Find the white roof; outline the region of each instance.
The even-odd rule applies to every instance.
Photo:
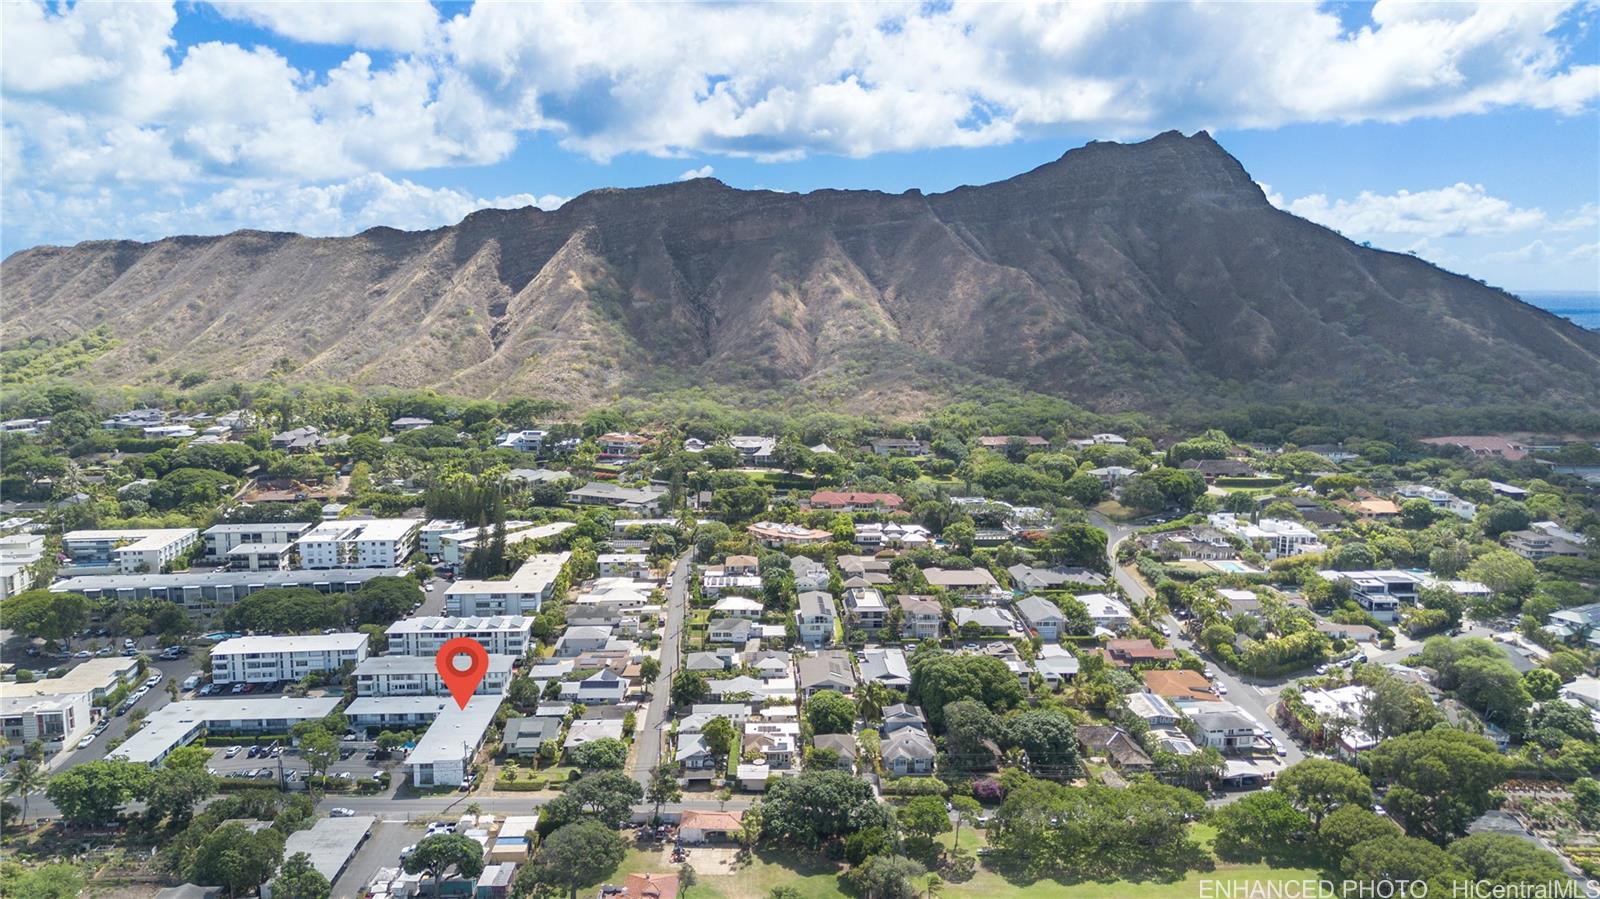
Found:
[[[336,633],[299,636],[251,636],[232,638],[217,644],[211,651],[212,656],[254,653],[324,652],[345,651],[357,651],[368,642],[368,635],[360,633]]]
[[[408,656],[387,655],[369,657],[358,664],[352,672],[355,676],[373,675],[430,674],[437,673],[436,658],[427,656]],[[487,672],[510,672],[516,657],[503,654],[488,654]]]
[[[454,700],[446,696],[367,696],[354,699],[344,711],[350,717],[409,715],[438,715],[448,704],[454,708]]]
[[[318,818],[310,828],[294,832],[287,837],[284,843],[283,857],[287,859],[300,852],[308,854],[313,867],[332,883],[359,847],[377,819],[373,816],[354,816],[345,818]]]
[[[559,575],[562,568],[570,557],[570,551],[552,554],[537,554],[530,557],[506,580],[458,580],[446,589],[446,596],[459,595],[498,594],[514,593],[539,594],[547,590]]]
[[[137,763],[152,764],[170,750],[197,724],[221,721],[287,721],[291,723],[324,718],[338,707],[341,697],[304,697],[272,696],[183,701],[170,703],[157,709],[146,718],[144,725],[109,755]]]
[[[271,523],[236,523],[218,524],[206,529],[203,534],[208,536],[235,533],[253,533],[263,531],[279,532],[296,531],[304,531],[312,527],[312,522],[293,522],[283,523],[273,522]]]
[[[324,522],[302,536],[301,540],[311,542],[329,540],[403,541],[411,532],[420,528],[422,522],[417,519],[350,519]]]
[[[128,540],[129,544],[116,548],[125,551],[147,551],[159,549],[184,539],[195,538],[199,532],[193,528],[162,529],[78,530],[62,534],[63,543]]]
[[[453,700],[449,701],[405,760],[406,765],[429,764],[445,761],[462,760],[480,745],[484,735],[493,721],[501,702],[501,696],[474,696],[463,710]]]
[[[748,598],[736,596],[729,596],[718,600],[711,608],[715,611],[728,611],[732,610],[751,611],[760,611],[763,607],[762,603]]]
[[[390,634],[471,631],[522,631],[531,629],[532,619],[525,616],[451,617],[425,616],[396,621],[386,631]]]

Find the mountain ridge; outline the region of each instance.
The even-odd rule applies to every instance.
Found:
[[[142,383],[193,370],[214,379],[284,376],[365,386],[430,387],[484,395],[531,394],[586,405],[669,386],[712,385],[811,392],[892,404],[936,401],[968,372],[1101,409],[1157,408],[1177,402],[1363,398],[1405,404],[1546,400],[1594,410],[1600,398],[1600,337],[1501,292],[1411,257],[1358,246],[1330,230],[1274,208],[1243,166],[1208,135],[1168,132],[1137,144],[1094,142],[1012,178],[935,193],[823,189],[802,194],[740,190],[713,178],[583,193],[558,209],[479,209],[453,225],[418,232],[376,226],[346,238],[260,231],[24,249],[0,263],[10,339],[70,335],[102,325],[126,340],[83,373],[89,381]]]

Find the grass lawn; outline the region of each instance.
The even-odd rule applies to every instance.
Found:
[[[1314,869],[1276,868],[1264,864],[1250,865],[1219,864],[1214,872],[1192,872],[1186,879],[1172,883],[1145,882],[1136,884],[1128,882],[1063,884],[1046,880],[1028,884],[1013,883],[980,866],[976,877],[965,883],[945,883],[938,894],[945,899],[1116,899],[1135,895],[1141,899],[1199,899],[1202,881],[1249,883],[1296,880],[1319,877]],[[796,888],[804,899],[849,899],[839,886],[835,864],[796,853],[764,850],[756,854],[749,865],[733,875],[710,876],[700,871],[696,885],[680,895],[687,899],[764,899],[773,887],[784,884]],[[669,873],[673,868],[662,864],[660,851],[631,850],[610,882],[620,882],[624,874],[646,872]],[[971,827],[962,827],[960,847],[972,852],[984,844],[982,833]],[[1209,847],[1216,833],[1209,825],[1196,825],[1193,834],[1201,844]],[[955,834],[945,834],[939,841],[949,847]]]

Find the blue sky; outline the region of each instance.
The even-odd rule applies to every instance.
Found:
[[[705,173],[737,187],[803,191],[825,187],[934,191],[1009,177],[1093,139],[1139,140],[1168,129],[1209,129],[1282,207],[1382,247],[1410,252],[1511,289],[1600,290],[1600,9],[1592,4],[1144,4],[1079,5],[594,5],[241,2],[0,5],[0,250],[109,237],[147,238],[253,227],[332,236],[380,224],[414,229],[449,224],[482,205],[554,207],[589,188],[651,184]]]

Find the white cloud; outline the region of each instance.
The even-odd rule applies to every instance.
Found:
[[[678,181],[685,181],[702,178],[710,178],[714,171],[713,165],[707,164],[698,168],[686,170],[678,176]]]
[[[1308,4],[788,4],[479,4],[438,9],[429,3],[216,1],[208,7],[296,42],[345,47],[339,64],[310,72],[271,46],[211,42],[180,46],[173,37],[180,10],[170,3],[0,3],[0,109],[6,209],[53,197],[61,209],[93,209],[106,190],[132,205],[204,191],[275,191],[439,168],[500,163],[531,133],[547,133],[569,150],[603,161],[623,153],[784,160],[820,153],[851,155],[996,144],[1070,130],[1117,139],[1172,128],[1267,128],[1302,122],[1394,122],[1518,107],[1587,114],[1600,96],[1600,66],[1577,64],[1561,26],[1600,17],[1591,4],[1376,4],[1369,25],[1347,30],[1335,12]],[[1400,227],[1408,235],[1451,234],[1443,212],[1417,208],[1417,196],[1377,209],[1364,197],[1346,204],[1302,197],[1306,211],[1356,227]],[[1460,210],[1485,214],[1462,227],[1479,230],[1525,210],[1489,210],[1469,187]],[[54,239],[75,239],[103,222],[45,216],[61,225]]]
[[[67,222],[92,221],[97,223],[89,237],[113,237],[148,240],[176,234],[217,234],[245,228],[326,236],[346,235],[379,225],[415,231],[453,224],[479,209],[536,206],[547,211],[559,208],[568,198],[551,195],[522,194],[485,198],[452,188],[433,188],[373,172],[334,184],[303,186],[286,190],[237,186],[223,189],[193,200],[160,198],[128,198],[108,190],[69,196],[64,201],[38,191],[7,192],[4,216],[44,238]]]
[[[1485,261],[1496,263],[1511,263],[1522,264],[1548,261],[1558,254],[1543,240],[1537,239],[1513,250],[1501,251],[1488,254],[1484,257]]]
[[[362,48],[411,51],[424,49],[438,34],[440,24],[437,12],[427,0],[346,0],[337,3],[326,0],[300,0],[292,3],[281,0],[208,0],[210,6],[226,17],[248,22],[300,42],[324,44],[346,44]]]
[[[1506,201],[1489,195],[1483,186],[1459,183],[1445,188],[1412,192],[1403,189],[1390,196],[1364,191],[1354,200],[1331,200],[1323,194],[1308,195],[1285,204],[1281,195],[1268,195],[1274,204],[1304,218],[1323,224],[1353,238],[1392,235],[1417,235],[1425,237],[1454,237],[1520,231],[1544,225],[1547,217],[1540,209],[1521,209]]]

